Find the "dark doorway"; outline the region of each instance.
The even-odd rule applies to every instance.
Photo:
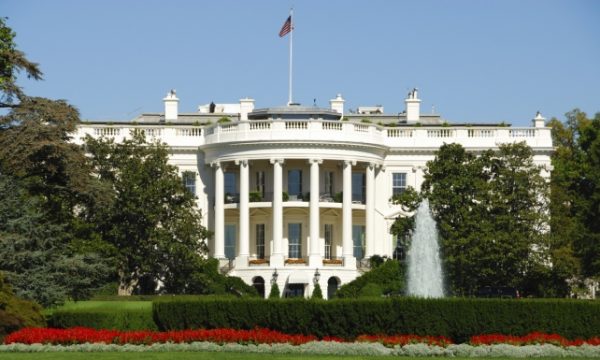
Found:
[[[253,286],[257,291],[259,295],[263,298],[265,297],[265,282],[263,278],[259,276],[258,276],[253,279]]]
[[[337,291],[337,290],[339,286],[339,282],[337,278],[333,277],[331,277],[330,279],[329,277],[327,288],[327,297],[328,299],[332,299]]]
[[[287,287],[287,291],[285,292],[285,296],[286,298],[299,297],[304,297],[304,293],[305,285],[303,284],[288,284]]]

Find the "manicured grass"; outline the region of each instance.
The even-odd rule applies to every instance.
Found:
[[[126,353],[122,352],[106,353],[72,353],[58,352],[56,353],[0,353],[0,359],[31,360],[88,360],[92,359],[105,360],[129,360],[133,359],[154,360],[169,360],[173,359],[182,360],[287,360],[302,360],[307,359],[314,360],[318,359],[329,360],[349,360],[372,359],[388,359],[395,358],[401,360],[423,360],[427,358],[409,357],[379,356],[330,356],[300,355],[262,354],[238,353],[222,353],[200,352],[164,352]],[[557,360],[565,358],[535,358],[543,360]],[[498,357],[493,360],[514,360],[514,358],[504,358]],[[472,358],[451,358],[454,360],[472,360]],[[587,358],[577,358],[585,360]]]

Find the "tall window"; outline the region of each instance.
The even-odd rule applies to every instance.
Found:
[[[256,227],[256,250],[257,258],[260,259],[264,259],[265,257],[265,224],[257,224]]]
[[[365,174],[361,172],[362,173],[352,173],[352,202],[358,202],[365,203]]]
[[[189,191],[192,195],[196,195],[196,176],[195,172],[190,171],[187,171],[183,172],[182,177],[183,183],[187,191]]]
[[[353,255],[358,261],[364,257],[364,250],[365,226],[361,225],[352,225],[353,251]]]
[[[291,258],[301,258],[302,251],[301,244],[301,225],[303,224],[297,223],[288,223],[288,248],[289,252],[288,257]]]
[[[291,198],[295,196],[297,198],[301,197],[302,193],[302,171],[298,169],[288,170],[288,193]]]
[[[265,192],[265,172],[263,171],[257,171],[256,174],[256,191],[260,193],[262,198],[264,198]]]
[[[331,259],[332,255],[332,251],[333,229],[333,225],[331,224],[325,224],[324,227],[325,252],[325,259]]]
[[[406,190],[406,173],[393,173],[392,176],[392,193],[393,195],[400,194]]]
[[[230,172],[225,172],[224,175],[224,190],[226,198],[225,199],[226,202],[231,203],[236,202],[237,196],[236,177],[236,173]]]
[[[334,195],[334,173],[330,171],[326,171],[324,174],[324,193],[329,195],[332,196]]]
[[[225,224],[225,257],[228,259],[234,259],[236,252],[236,225],[232,224]]]

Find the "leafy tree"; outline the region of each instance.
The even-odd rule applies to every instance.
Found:
[[[449,283],[455,294],[471,294],[483,285],[524,287],[535,270],[548,261],[546,238],[543,234],[548,231],[547,204],[547,184],[540,174],[540,169],[534,165],[532,150],[523,143],[501,145],[497,151],[489,150],[478,156],[468,152],[459,144],[444,144],[437,153],[436,159],[429,162],[423,186],[424,196],[428,197],[440,232],[442,256]]]
[[[552,127],[553,139],[556,149],[552,157],[553,170],[552,175],[551,207],[552,249],[554,267],[560,278],[575,277],[580,274],[584,277],[600,277],[600,226],[598,220],[600,216],[600,112],[592,120],[582,111],[576,109],[566,114],[565,123],[553,118],[548,125]]]
[[[154,283],[162,282],[165,290],[172,293],[186,292],[188,284],[185,280],[203,261],[201,255],[207,252],[206,239],[210,234],[201,224],[201,215],[195,206],[194,196],[185,189],[176,168],[168,163],[169,153],[165,144],[146,142],[143,132],[133,132],[131,138],[117,144],[113,140],[86,138],[86,147],[99,180],[111,185],[113,198],[110,206],[96,207],[86,220],[95,224],[103,239],[112,245],[115,250],[121,292],[141,291],[142,280],[151,285],[149,291],[153,291]]]
[[[42,73],[37,64],[27,60],[24,53],[17,49],[14,41],[15,35],[14,31],[6,25],[5,18],[0,17],[0,108],[12,107],[16,106],[14,102],[15,98],[22,100],[25,96],[21,88],[16,83],[17,74],[22,71],[26,73],[28,78],[32,78],[38,80],[42,79]]]

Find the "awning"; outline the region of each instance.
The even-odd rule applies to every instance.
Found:
[[[293,273],[289,275],[287,282],[289,284],[309,284],[309,277],[303,272],[293,272]]]

